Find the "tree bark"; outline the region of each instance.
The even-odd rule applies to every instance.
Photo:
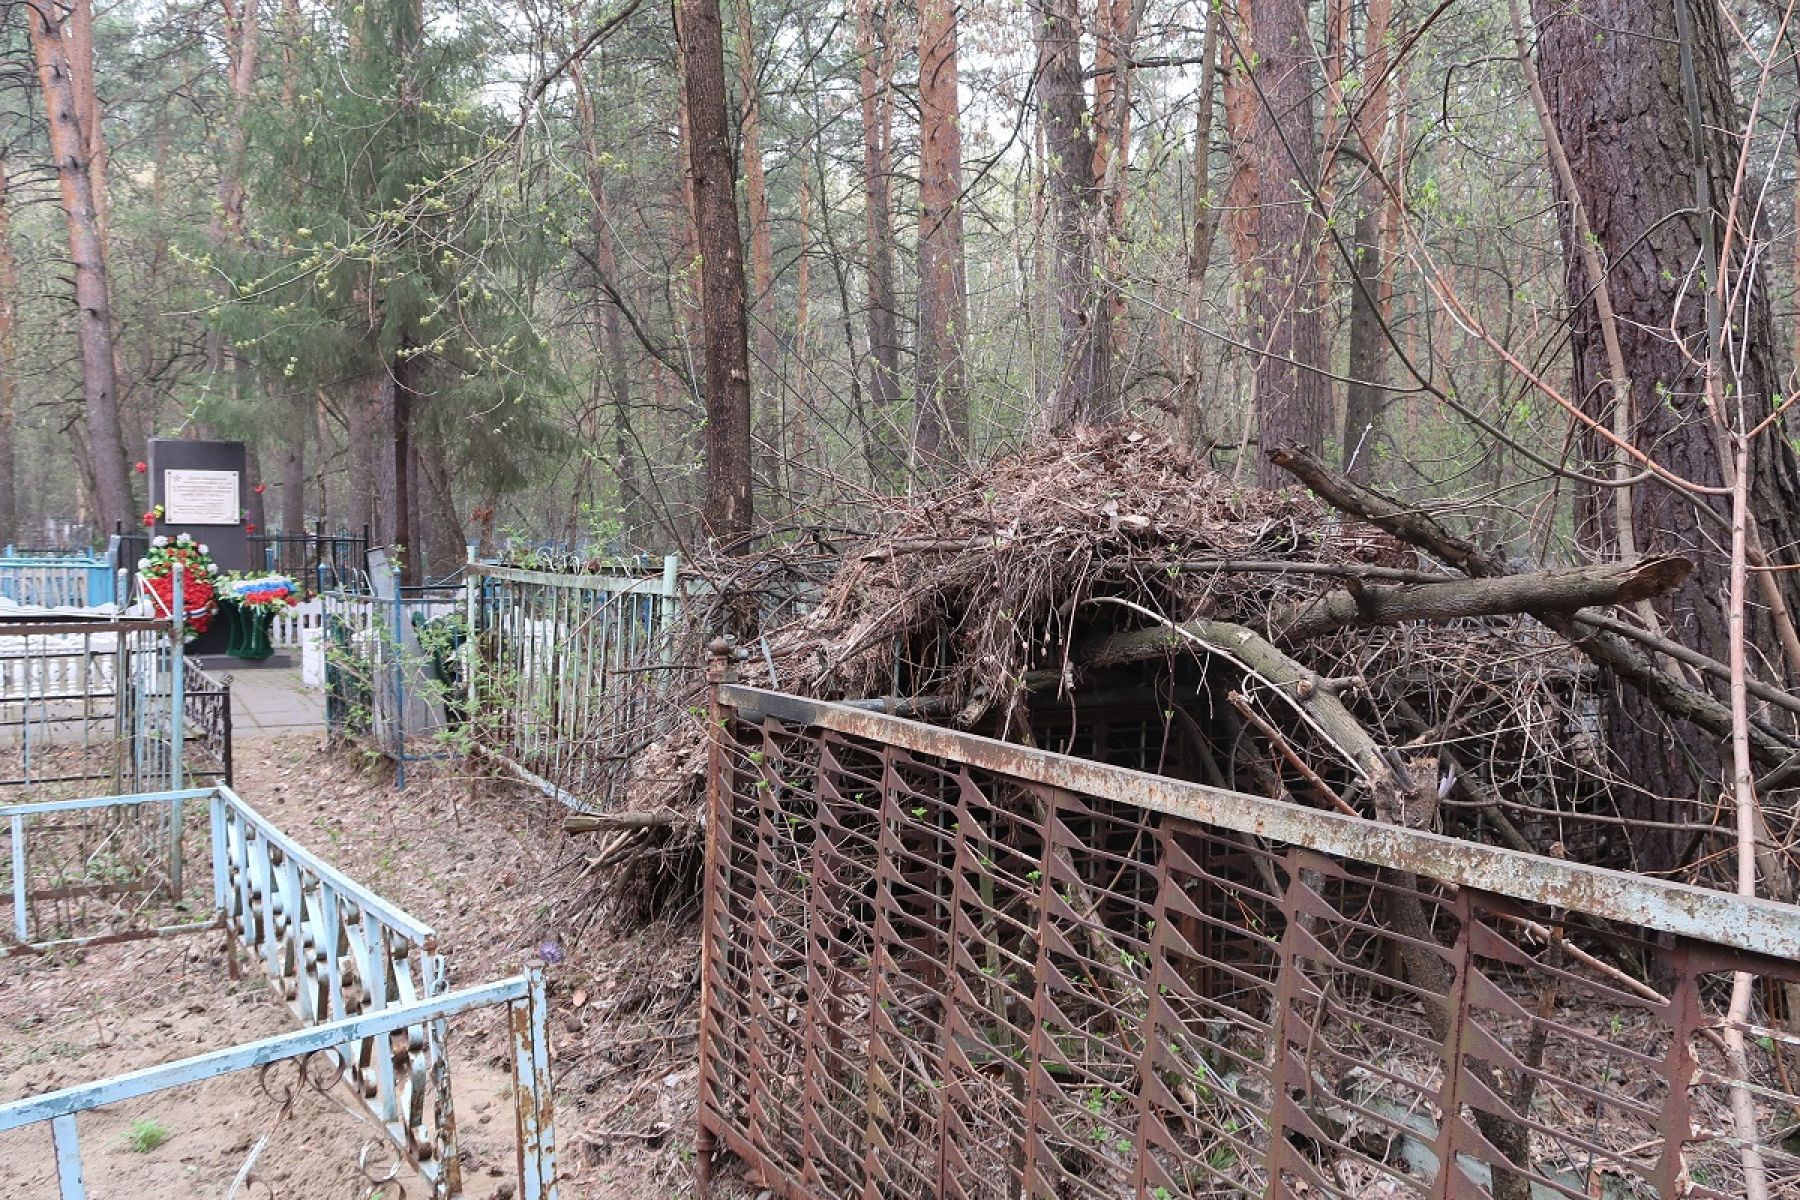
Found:
[[[1305,0],[1237,0],[1236,69],[1244,73],[1238,101],[1248,112],[1249,137],[1243,149],[1254,189],[1253,206],[1242,218],[1249,229],[1240,239],[1252,253],[1245,272],[1247,340],[1256,353],[1254,373],[1259,482],[1277,487],[1281,474],[1267,459],[1268,450],[1292,442],[1316,451],[1324,448],[1331,406],[1325,379],[1323,324],[1316,302],[1316,251],[1321,225],[1313,200],[1318,173],[1312,61]]]
[[[310,420],[296,420],[281,431],[277,440],[280,450],[281,530],[289,536],[305,536],[308,532],[305,492],[305,455]],[[291,395],[286,398],[296,417],[310,417],[311,398],[303,395]]]
[[[259,44],[258,0],[222,0],[226,17],[227,76],[232,105],[228,153],[219,182],[220,227],[232,237],[240,240],[244,236],[246,191],[243,176],[246,165],[249,141],[249,125],[246,118],[255,82]]]
[[[1197,104],[1192,186],[1194,190],[1192,228],[1187,263],[1186,294],[1183,304],[1181,334],[1181,379],[1178,400],[1182,444],[1190,447],[1213,442],[1214,428],[1205,418],[1200,388],[1206,333],[1201,317],[1205,278],[1209,268],[1221,212],[1210,163],[1212,135],[1215,117],[1220,46],[1217,20],[1208,19],[1205,29]]]
[[[1344,421],[1340,450],[1344,468],[1352,478],[1366,481],[1372,477],[1386,395],[1382,382],[1385,371],[1387,347],[1378,300],[1381,283],[1380,202],[1365,192],[1359,198],[1352,238],[1353,263],[1349,302],[1348,382],[1345,389]]]
[[[383,521],[377,518],[383,497],[391,494],[391,485],[384,481],[381,461],[391,462],[391,457],[380,452],[388,424],[385,418],[385,398],[389,381],[385,370],[348,386],[342,400],[345,420],[347,467],[347,489],[344,520],[351,533],[367,526],[378,544],[387,538]]]
[[[893,56],[885,0],[857,0],[860,99],[863,139],[863,173],[865,220],[864,265],[867,284],[866,322],[870,397],[874,408],[871,467],[878,481],[894,473],[902,458],[895,450],[901,428],[894,418],[894,409],[901,397],[897,316],[895,306],[893,217],[890,182],[892,171]]]
[[[1134,55],[1146,0],[1100,0],[1094,51],[1094,141],[1093,164],[1101,218],[1092,227],[1096,243],[1093,253],[1103,272],[1101,303],[1107,311],[1106,336],[1113,416],[1123,411],[1122,378],[1116,378],[1116,365],[1125,357],[1126,305],[1122,284],[1128,173],[1131,148],[1131,87]]]
[[[102,530],[134,522],[119,412],[106,260],[94,179],[90,172],[90,141],[79,117],[83,104],[76,91],[64,23],[55,0],[28,0],[28,24],[45,105],[52,154],[56,164],[74,271],[78,337],[81,351],[87,457],[94,477],[96,516]]]
[[[1703,486],[1722,488],[1729,475],[1718,421],[1732,414],[1710,412],[1706,362],[1734,363],[1733,393],[1758,420],[1780,396],[1774,331],[1760,264],[1747,257],[1760,249],[1751,200],[1732,201],[1742,125],[1731,90],[1725,32],[1711,0],[1594,0],[1574,15],[1553,0],[1534,0],[1540,73],[1577,194],[1570,196],[1555,176],[1562,220],[1576,397],[1595,422],[1612,429],[1609,364],[1602,322],[1571,215],[1578,200],[1606,274],[1623,360],[1630,368],[1629,440],[1669,471]],[[1726,495],[1698,497],[1654,478],[1632,487],[1629,523],[1640,553],[1688,555],[1698,566],[1688,583],[1655,606],[1671,637],[1714,658],[1726,658],[1729,636],[1724,598],[1729,565],[1721,534],[1730,524]],[[1702,819],[1695,802],[1717,786],[1721,764],[1715,744],[1666,732],[1635,694],[1620,690],[1609,705],[1610,742],[1628,777],[1640,786],[1622,797],[1624,815],[1668,822]],[[1788,564],[1800,539],[1800,464],[1780,422],[1756,441],[1752,467],[1753,544],[1775,549]],[[1584,486],[1577,497],[1584,543],[1607,553],[1620,534],[1610,490]],[[1633,837],[1644,870],[1674,869],[1688,841],[1676,830],[1643,829]],[[1721,255],[1734,289],[1730,321],[1710,330],[1706,295],[1718,276],[1711,264]],[[1590,473],[1606,474],[1617,454],[1598,431],[1584,425],[1578,437]],[[1800,600],[1800,579],[1785,571],[1770,581],[1791,612]],[[1752,644],[1776,644],[1766,612],[1753,616]],[[1677,18],[1682,5],[1691,24],[1684,37]]]
[[[1095,252],[1097,224],[1104,220],[1096,174],[1093,118],[1088,109],[1080,51],[1081,31],[1078,0],[1041,0],[1038,85],[1049,160],[1047,181],[1060,338],[1060,361],[1045,408],[1051,427],[1106,421],[1118,413],[1110,377],[1111,307],[1104,299]]]
[[[963,231],[957,13],[953,0],[921,0],[919,5],[920,117],[919,318],[914,446],[916,462],[928,468],[962,463],[968,450],[969,415],[965,373],[967,294]]]
[[[1381,587],[1350,586],[1276,608],[1259,627],[1270,642],[1293,643],[1347,629],[1391,626],[1413,621],[1443,621],[1515,614],[1572,614],[1587,607],[1631,603],[1665,593],[1682,583],[1692,568],[1686,558],[1666,557],[1630,563],[1613,563],[1491,578]],[[1076,655],[1084,666],[1104,666],[1154,657],[1180,647],[1184,626],[1170,626],[1110,635]]]
[[[749,229],[752,369],[752,389],[754,418],[760,433],[764,502],[785,503],[781,423],[781,350],[774,293],[771,210],[762,144],[762,108],[750,0],[739,0],[736,7],[737,59],[740,109],[741,155]]]
[[[1350,306],[1347,386],[1341,451],[1346,472],[1356,480],[1372,479],[1388,398],[1384,385],[1389,347],[1385,327],[1388,315],[1384,291],[1385,269],[1383,217],[1388,201],[1381,182],[1388,143],[1391,90],[1387,80],[1392,0],[1369,0],[1366,10],[1363,51],[1359,67],[1361,86],[1353,127],[1362,157],[1367,161],[1356,202]]]
[[[728,552],[740,550],[752,529],[751,451],[751,399],[749,387],[745,279],[728,124],[721,13],[718,0],[679,0],[677,28],[690,135],[688,165],[692,182],[701,271],[706,400],[704,528],[718,547]]]
[[[12,199],[9,190],[8,162],[0,154],[0,546],[15,543],[19,535],[14,435],[15,430],[17,365],[14,333],[16,320],[15,299],[18,289],[17,263],[13,250],[11,231]]]
[[[87,148],[88,173],[91,179],[103,260],[109,256],[110,212],[110,194],[108,179],[110,157],[102,126],[102,111],[95,80],[92,0],[70,0],[67,22],[68,36],[66,46],[72,78],[77,116]]]
[[[417,497],[412,471],[415,406],[421,399],[423,359],[415,354],[409,340],[403,339],[388,363],[391,396],[389,414],[391,464],[384,464],[384,471],[391,470],[393,483],[389,516],[390,542],[402,549],[403,582],[415,587],[423,581],[421,546],[419,542]]]

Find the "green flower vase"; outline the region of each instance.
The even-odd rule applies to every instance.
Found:
[[[230,657],[257,662],[268,658],[275,652],[268,634],[275,614],[236,604],[222,605],[229,614],[228,643],[227,652]]]

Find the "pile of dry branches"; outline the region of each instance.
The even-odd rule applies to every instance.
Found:
[[[1628,865],[1607,806],[1609,771],[1595,733],[1592,658],[1634,675],[1688,717],[1718,702],[1656,664],[1646,647],[1606,628],[1605,605],[1628,605],[1677,585],[1689,570],[1681,558],[1520,573],[1415,513],[1386,511],[1304,455],[1283,460],[1325,499],[1295,489],[1276,493],[1233,483],[1150,429],[1117,425],[1053,438],[892,513],[886,531],[847,552],[809,610],[749,640],[744,681],[813,697],[861,702],[1005,738],[1030,739],[1032,711],[1135,685],[1190,726],[1211,782],[1376,817]],[[593,861],[612,899],[651,911],[692,888],[705,761],[703,724],[692,718],[638,758],[627,814],[576,821],[572,827],[611,835]],[[697,662],[709,630],[696,621],[685,653]],[[1767,752],[1789,744],[1780,730],[1766,729]],[[697,690],[680,706],[697,718],[704,700]]]

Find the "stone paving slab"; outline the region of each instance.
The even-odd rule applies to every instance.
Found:
[[[246,670],[232,674],[231,690],[234,739],[290,734],[324,729],[324,698],[319,690],[305,687],[298,667],[281,670]]]

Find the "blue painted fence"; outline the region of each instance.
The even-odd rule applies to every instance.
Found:
[[[19,555],[10,546],[0,549],[0,597],[21,605],[60,608],[85,608],[114,603],[115,598],[115,566],[110,556],[76,555],[61,556]]]

